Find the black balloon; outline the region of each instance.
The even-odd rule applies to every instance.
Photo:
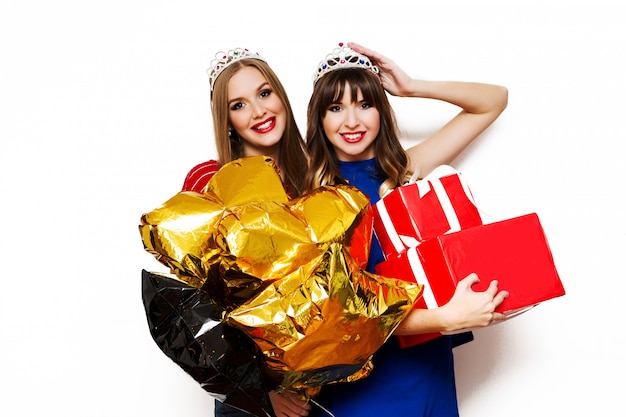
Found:
[[[205,292],[173,277],[142,270],[142,296],[151,335],[156,343],[163,352],[201,385],[204,390],[224,403],[260,417],[274,417],[268,394],[271,382],[266,379],[262,366],[261,355],[256,346],[245,334],[223,322],[226,310]]]

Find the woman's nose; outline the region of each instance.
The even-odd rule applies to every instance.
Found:
[[[358,117],[356,113],[353,109],[349,109],[344,113],[345,115],[344,124],[348,127],[354,127],[358,125],[359,121]]]
[[[252,102],[251,104],[253,117],[259,117],[265,114],[265,107],[261,104],[263,103],[256,102]]]

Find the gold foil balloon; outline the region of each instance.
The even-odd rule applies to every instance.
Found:
[[[277,167],[272,159],[265,157],[248,157],[226,164],[212,177],[203,193],[181,192],[153,211],[142,216],[140,230],[145,249],[174,271],[179,279],[206,292],[226,310],[225,321],[249,336],[260,347],[268,373],[279,389],[300,388],[311,396],[323,384],[344,380],[354,380],[368,375],[371,368],[371,356],[391,334],[411,309],[422,288],[416,284],[367,273],[362,269],[366,263],[372,234],[372,216],[368,198],[355,187],[344,185],[322,187],[307,195],[290,200],[283,187]]]

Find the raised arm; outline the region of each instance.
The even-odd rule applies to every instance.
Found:
[[[351,43],[347,45],[356,51],[368,56],[379,69],[382,85],[388,93],[397,96],[433,99],[447,102],[461,108],[459,113],[432,136],[407,150],[411,167],[423,177],[439,165],[451,163],[466,147],[494,122],[507,106],[508,98],[508,90],[502,86],[481,83],[454,81],[427,81],[412,78],[393,61],[376,52],[355,43]]]
[[[410,165],[422,178],[439,165],[451,163],[468,145],[493,123],[507,106],[508,92],[505,87],[488,84],[453,81],[429,81],[413,79],[393,61],[378,53],[355,43],[348,43],[349,47],[369,57],[378,68],[382,85],[389,94],[402,97],[413,97],[445,101],[460,108],[460,112],[429,138],[407,150]],[[413,309],[394,334],[398,335],[453,331],[468,328],[486,326],[495,321],[504,320],[505,316],[494,311],[509,294],[505,291],[499,291],[497,281],[492,281],[488,289],[482,292],[473,292],[472,287],[480,278],[475,274],[471,274],[458,283],[454,296],[448,303],[436,309]]]

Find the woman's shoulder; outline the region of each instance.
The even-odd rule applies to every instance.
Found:
[[[181,191],[189,191],[202,192],[211,177],[218,171],[221,165],[217,160],[208,160],[194,166],[187,174]]]

